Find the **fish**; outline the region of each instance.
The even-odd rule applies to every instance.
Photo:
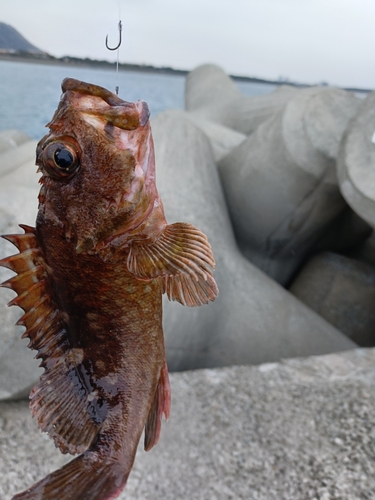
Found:
[[[8,305],[18,305],[24,312],[18,323],[26,328],[23,337],[29,338],[29,348],[36,350],[44,371],[30,394],[30,408],[40,430],[47,433],[62,453],[77,455],[73,460],[15,496],[12,500],[107,500],[116,498],[124,488],[133,465],[138,444],[144,430],[144,447],[147,452],[158,442],[163,414],[167,420],[170,414],[171,396],[162,325],[162,295],[189,307],[207,304],[216,298],[218,290],[214,277],[215,260],[207,237],[192,224],[183,222],[167,223],[155,180],[155,159],[149,108],[144,101],[127,102],[103,87],[66,77],[62,83],[62,97],[48,126],[50,132],[37,144],[36,163],[41,174],[38,210],[35,227],[20,225],[25,233],[2,236],[17,247],[18,253],[1,259],[0,265],[17,273],[1,285],[15,291],[17,295]]]

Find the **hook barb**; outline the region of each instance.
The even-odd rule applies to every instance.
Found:
[[[108,46],[108,34],[106,37],[106,42],[105,42],[107,49],[112,51],[117,50],[120,46],[122,42],[122,24],[121,19],[118,24],[119,36],[119,41],[117,46],[112,48]]]

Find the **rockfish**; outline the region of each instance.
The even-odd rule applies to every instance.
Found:
[[[89,500],[112,499],[118,496],[124,487],[132,467],[141,433],[145,429],[144,446],[147,451],[158,442],[163,413],[167,419],[170,409],[170,390],[162,327],[162,294],[187,306],[197,306],[214,300],[218,291],[213,275],[214,259],[206,236],[189,223],[167,224],[156,186],[154,151],[147,104],[141,101],[129,103],[101,87],[68,78],[61,83],[63,92],[58,108],[49,124],[50,132],[38,144],[36,162],[42,175],[36,228],[20,225],[25,234],[3,236],[18,248],[19,253],[3,259],[0,263],[18,274],[1,285],[12,289],[19,295],[8,304],[20,306],[26,312],[17,323],[27,327],[24,336],[30,339],[29,347],[38,351],[44,373],[30,395],[30,406],[41,430],[48,433],[62,453],[79,454],[74,460],[13,498],[19,500]]]

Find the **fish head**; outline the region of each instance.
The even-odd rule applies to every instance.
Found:
[[[154,150],[147,103],[140,101],[129,103],[102,87],[68,78],[62,82],[62,96],[58,107],[48,127],[51,131],[38,143],[36,163],[42,173],[37,224],[50,223],[64,228],[66,238],[74,243],[77,253],[87,252],[92,254],[99,247],[107,246],[115,234],[125,234],[138,226],[149,215],[158,199],[155,181],[155,167]]]

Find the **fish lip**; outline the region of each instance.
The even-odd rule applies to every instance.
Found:
[[[75,91],[85,95],[96,96],[102,98],[105,102],[111,106],[135,105],[127,101],[123,100],[116,95],[111,92],[103,87],[93,84],[88,83],[72,78],[68,78],[63,79],[61,86],[63,93],[70,91]]]
[[[63,94],[71,92],[80,94],[81,96],[94,97],[101,99],[111,107],[103,114],[113,120],[115,125],[122,117],[127,117],[131,120],[128,125],[126,121],[121,125],[116,125],[127,130],[133,130],[139,126],[143,127],[148,123],[150,115],[150,111],[146,102],[139,100],[135,103],[123,100],[108,90],[103,87],[71,78],[65,78],[61,84]],[[86,113],[94,115],[101,114],[94,109],[83,109]]]
[[[135,104],[136,107],[139,113],[139,125],[143,127],[148,123],[150,115],[150,111],[148,106],[146,102],[144,101],[138,100]]]

